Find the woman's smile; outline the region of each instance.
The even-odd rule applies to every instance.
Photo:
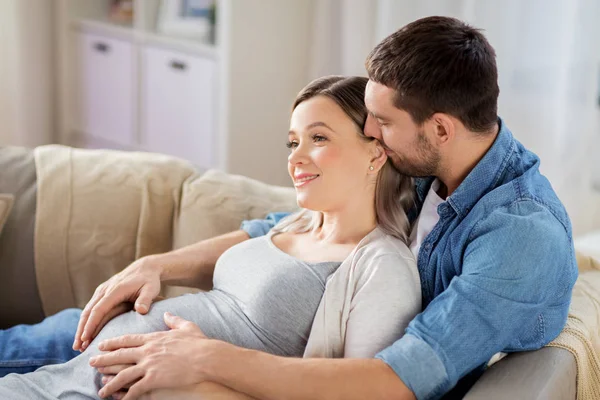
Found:
[[[316,179],[321,175],[315,174],[301,174],[294,177],[294,183],[295,187],[299,187],[304,186]]]

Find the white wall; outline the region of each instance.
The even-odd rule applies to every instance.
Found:
[[[600,2],[596,0],[391,0],[364,2],[357,0],[318,0],[317,21],[312,64],[312,77],[327,74],[364,74],[364,60],[370,49],[386,36],[410,22],[429,15],[442,15],[458,17],[482,29],[497,52],[500,90],[499,112],[518,140],[539,155],[542,161],[541,170],[548,177],[570,214],[576,235],[600,228],[600,165],[596,155],[600,147],[600,110],[598,106],[600,63]],[[597,174],[598,190],[593,189],[593,173]]]
[[[35,146],[52,142],[54,129],[54,112],[55,96],[54,73],[53,6],[54,0],[0,0],[0,145]]]
[[[16,2],[4,0],[0,0],[0,145],[11,143],[15,128],[15,111],[14,102],[15,96],[14,77],[17,71],[16,70],[15,56],[16,50],[15,46],[16,42],[15,35],[16,19]]]

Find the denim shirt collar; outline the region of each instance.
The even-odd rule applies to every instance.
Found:
[[[484,194],[494,188],[505,169],[508,161],[515,148],[515,142],[511,133],[504,123],[501,118],[498,118],[499,132],[492,146],[480,161],[459,186],[447,200],[448,203],[460,217],[464,217]],[[435,177],[416,178],[415,183],[417,197],[419,204],[422,204],[435,178]]]

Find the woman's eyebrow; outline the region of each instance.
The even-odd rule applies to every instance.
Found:
[[[309,130],[316,127],[324,127],[332,131],[333,131],[333,129],[323,122],[318,121],[310,124],[306,127],[306,130]]]
[[[324,127],[333,132],[335,132],[334,130],[325,123],[320,121],[316,121],[318,122],[314,122],[306,126],[305,130],[307,131],[313,128],[318,127]],[[293,130],[288,131],[288,135],[294,135],[297,133]]]

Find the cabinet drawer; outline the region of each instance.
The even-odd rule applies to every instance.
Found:
[[[214,60],[204,58],[148,46],[143,49],[144,70],[142,88],[143,114],[141,119],[143,145],[146,150],[173,155],[189,160],[200,166],[208,168],[214,167],[216,162],[214,133],[215,109],[215,88],[216,68]]]
[[[119,145],[132,146],[136,144],[134,123],[135,119],[134,96],[135,92],[135,67],[133,46],[130,42],[88,33],[79,33],[79,44],[80,66],[78,87],[79,111],[80,115],[79,125],[84,134]]]

